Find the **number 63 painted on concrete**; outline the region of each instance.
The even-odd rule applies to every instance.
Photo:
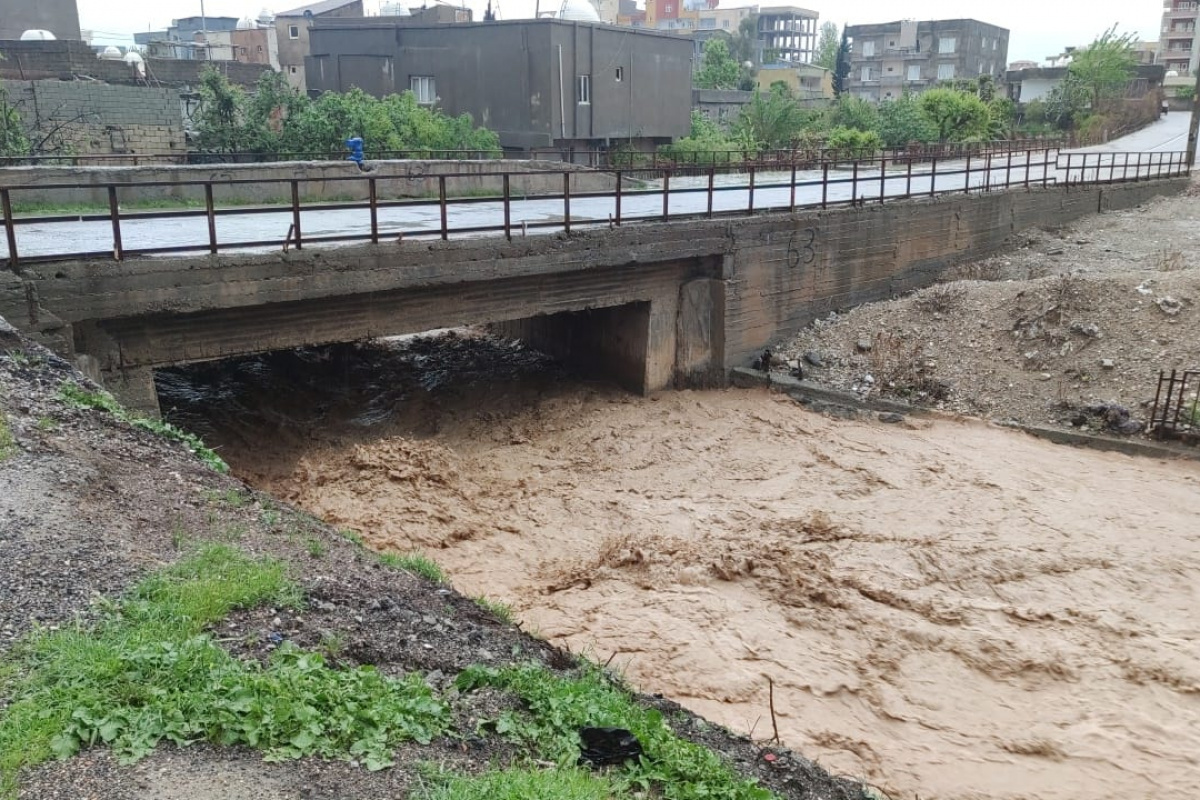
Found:
[[[794,269],[802,265],[808,265],[814,263],[816,256],[816,243],[817,230],[812,228],[806,228],[802,230],[794,231],[789,240],[787,255],[788,267]]]

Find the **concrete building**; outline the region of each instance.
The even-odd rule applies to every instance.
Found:
[[[1177,78],[1185,78],[1193,75],[1200,64],[1200,47],[1197,47],[1196,36],[1197,21],[1200,20],[1200,5],[1194,0],[1164,0],[1159,48],[1159,61],[1168,72],[1175,72]]]
[[[237,27],[239,20],[235,17],[198,17],[176,18],[166,30],[134,33],[134,40],[149,57],[167,59],[227,61],[233,59],[228,33]]]
[[[990,75],[999,82],[1004,78],[1009,36],[1009,30],[971,19],[921,21],[907,20],[881,24],[847,26],[846,33],[851,42],[851,66],[848,78],[848,91],[852,94],[873,101],[897,99],[907,93],[919,93],[942,82]]]
[[[757,27],[757,36],[759,51],[756,55],[758,64],[767,60],[765,53],[775,54],[775,61],[789,63],[811,63],[816,48],[818,31],[818,13],[803,8],[787,6],[771,6],[758,8]]]
[[[1045,100],[1067,75],[1069,66],[1058,66],[1016,70],[1006,72],[1005,80],[1008,88],[1008,97],[1021,104],[1037,100]],[[1135,78],[1130,82],[1125,99],[1137,100],[1158,92],[1163,84],[1165,69],[1162,64],[1154,65],[1137,65]]]
[[[277,35],[280,70],[284,73],[290,86],[301,91],[306,91],[305,58],[310,54],[310,30],[317,20],[356,18],[363,18],[363,0],[320,0],[322,1],[276,14],[275,21]]]
[[[504,148],[517,151],[551,147],[563,152],[598,149],[625,143],[644,150],[688,134],[690,126],[692,42],[680,36],[572,21],[540,19],[454,25],[381,24],[377,21],[325,21],[311,29],[312,54],[305,63],[309,91],[344,91],[356,86],[377,97],[412,90],[420,103],[440,106],[448,115],[471,113],[476,123],[496,131]]]
[[[231,45],[233,60],[241,63],[269,65],[276,70],[280,69],[278,46],[277,29],[272,24],[266,27],[240,28],[230,32]]]
[[[48,30],[59,40],[82,40],[76,0],[0,0],[0,40],[18,40],[26,30]]]

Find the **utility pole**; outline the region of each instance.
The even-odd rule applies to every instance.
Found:
[[[204,47],[202,51],[204,60],[208,60],[207,39],[207,27],[204,0],[200,0],[201,20],[201,35],[203,39]]]
[[[1189,169],[1195,166],[1197,151],[1197,137],[1200,130],[1200,69],[1196,69],[1196,81],[1192,100],[1193,104],[1187,141],[1187,149],[1186,162]]]

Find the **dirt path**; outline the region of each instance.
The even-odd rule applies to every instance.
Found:
[[[483,415],[442,407],[436,439],[406,437],[400,429],[370,441],[327,440],[300,453],[272,452],[267,441],[228,456],[253,481],[335,523],[362,529],[379,548],[427,548],[447,569],[458,589],[512,602],[523,620],[553,640],[621,665],[641,688],[680,698],[688,707],[735,728],[768,737],[767,682],[772,679],[783,740],[836,772],[863,777],[902,798],[1109,798],[1185,796],[1200,787],[1200,630],[1191,613],[1200,597],[1200,465],[1161,463],[1062,448],[980,423],[923,423],[902,427],[828,420],[764,392],[688,392],[647,399],[576,387],[545,396],[522,412]]]

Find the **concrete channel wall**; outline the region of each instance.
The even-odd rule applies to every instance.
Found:
[[[14,190],[12,203],[57,206],[91,205],[108,207],[107,186],[147,182],[164,183],[160,186],[118,188],[118,201],[204,203],[204,191],[201,185],[179,185],[188,181],[250,181],[246,183],[219,183],[213,187],[216,205],[290,203],[290,179],[300,179],[299,193],[307,201],[365,201],[368,197],[368,178],[376,178],[379,199],[437,197],[439,189],[438,175],[464,174],[468,177],[447,179],[447,192],[451,197],[502,193],[502,172],[530,172],[509,179],[512,197],[561,193],[563,189],[562,171],[571,171],[571,192],[613,191],[616,182],[614,176],[558,161],[493,160],[401,160],[368,162],[373,171],[363,173],[353,162],[337,161],[207,165],[90,167],[27,166],[0,168],[0,186],[48,186],[56,184],[82,184],[81,188]]]
[[[1015,232],[1038,226],[1061,226],[1092,213],[1131,207],[1187,187],[1187,178],[1097,187],[981,193],[802,213],[629,225],[617,229],[507,240],[497,237],[251,254],[22,265],[20,274],[0,273],[0,316],[81,363],[134,406],[156,409],[152,368],[280,349],[401,334],[457,325],[494,323],[567,360],[589,365],[639,392],[723,382],[731,368],[748,364],[762,348],[789,337],[821,314],[931,285],[951,265],[997,252]]]

